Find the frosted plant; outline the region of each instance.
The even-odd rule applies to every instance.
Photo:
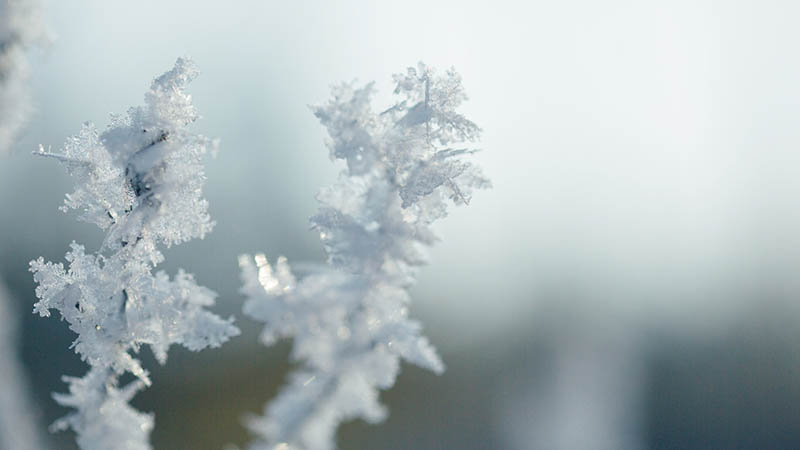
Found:
[[[31,262],[38,299],[34,311],[45,317],[55,308],[78,336],[73,346],[91,369],[83,378],[65,377],[70,393],[54,395],[57,402],[77,411],[53,424],[55,429],[73,428],[82,449],[147,449],[154,417],[135,410],[127,403],[138,390],[150,384],[148,373],[134,356],[144,343],[150,346],[159,362],[165,364],[169,345],[176,343],[194,351],[218,346],[239,332],[230,319],[224,320],[204,309],[214,303],[215,293],[196,284],[192,276],[180,270],[173,279],[163,272],[151,273],[163,259],[157,244],[172,245],[205,235],[213,226],[201,191],[205,177],[201,158],[217,144],[186,129],[199,117],[184,87],[198,74],[188,59],[178,59],[173,69],[155,79],[145,97],[145,107],[130,108],[126,117],[114,116],[108,128],[100,134],[92,124],[85,124],[78,135],[69,139],[60,153],[38,153],[64,162],[70,174],[79,180],[75,192],[67,195],[63,210],[78,209],[82,220],[99,225],[107,234],[99,252],[87,254],[83,246],[73,242],[66,256],[70,268],[40,259]],[[128,371],[137,380],[120,387],[120,376]]]
[[[45,449],[43,440],[38,432],[38,425],[30,406],[31,402],[27,395],[28,389],[23,368],[21,367],[17,354],[17,330],[13,305],[0,279],[0,379],[3,383],[0,393],[0,449],[27,450]]]
[[[455,110],[466,98],[459,75],[451,69],[440,76],[422,64],[394,77],[398,102],[380,114],[371,111],[372,83],[360,88],[347,83],[334,87],[331,101],[312,110],[328,131],[331,158],[346,160],[347,166],[338,183],[319,192],[321,208],[311,219],[312,228],[318,231],[328,256],[328,267],[297,280],[283,256],[272,267],[264,255],[240,256],[246,314],[266,324],[260,339],[268,346],[280,338],[294,338],[292,358],[303,365],[291,375],[289,384],[266,409],[264,417],[251,419],[249,426],[259,438],[252,449],[334,449],[336,429],[341,422],[358,418],[374,423],[383,420],[388,413],[378,400],[380,390],[393,386],[402,359],[441,374],[444,367],[433,346],[420,333],[420,324],[408,318],[409,288],[415,281],[416,268],[426,262],[423,248],[436,242],[430,224],[446,215],[448,203],[467,204],[474,188],[487,188],[489,184],[476,167],[463,159],[475,150],[460,147],[477,139],[481,129]]]
[[[0,155],[9,150],[13,140],[27,118],[31,109],[27,84],[29,73],[29,66],[25,53],[26,49],[44,37],[44,30],[40,21],[38,2],[33,0],[0,0]]]

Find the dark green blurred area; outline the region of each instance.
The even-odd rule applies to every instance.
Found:
[[[800,402],[800,333],[794,325],[794,311],[756,311],[735,326],[712,337],[680,336],[660,328],[627,336],[635,342],[616,339],[597,345],[603,334],[614,335],[627,324],[611,321],[598,328],[596,318],[587,320],[585,313],[559,308],[542,311],[527,330],[516,330],[495,341],[482,342],[466,351],[442,351],[449,368],[439,377],[406,364],[395,387],[381,396],[392,412],[387,422],[373,427],[358,421],[342,427],[338,436],[341,449],[444,449],[543,448],[510,441],[504,422],[507,408],[521,398],[520,387],[536,386],[552,376],[567,333],[570,346],[576,342],[612,356],[633,344],[637,351],[631,354],[640,366],[641,406],[637,410],[642,448],[667,449],[794,448],[800,445],[800,429],[796,428]],[[140,410],[156,412],[155,449],[220,449],[226,444],[246,444],[249,438],[241,420],[249,414],[260,414],[264,402],[275,395],[288,368],[288,345],[283,344],[268,350],[256,344],[257,325],[242,318],[244,333],[221,349],[192,353],[175,347],[166,366],[160,368],[147,350],[142,351],[143,361],[152,371],[153,386],[137,396],[133,403]],[[49,399],[49,392],[62,390],[60,371],[77,376],[84,368],[67,348],[72,337],[62,322],[28,317],[23,321],[23,359],[44,424],[67,412]],[[12,292],[22,293],[34,288],[24,272],[4,271]],[[54,448],[76,449],[70,432],[52,435]],[[538,413],[518,418],[535,429]],[[530,404],[530,411],[555,406],[543,397],[541,404]],[[468,332],[462,333],[465,340],[474,339]]]

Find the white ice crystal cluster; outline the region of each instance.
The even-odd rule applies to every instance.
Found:
[[[186,59],[178,59],[173,69],[155,79],[145,97],[145,106],[131,108],[126,116],[115,116],[107,129],[101,133],[91,124],[85,124],[78,135],[69,139],[60,153],[37,153],[60,160],[77,180],[75,192],[68,194],[63,209],[78,209],[81,219],[100,226],[107,234],[100,250],[87,254],[83,246],[73,243],[66,257],[70,267],[40,259],[31,262],[39,300],[34,311],[45,317],[55,308],[78,336],[73,346],[91,369],[83,378],[65,377],[70,393],[54,396],[61,405],[73,407],[77,411],[54,424],[55,428],[71,428],[77,433],[79,446],[84,450],[147,449],[154,417],[134,410],[128,403],[137,390],[150,384],[148,373],[134,356],[143,344],[149,345],[160,363],[165,363],[170,344],[180,344],[193,351],[218,346],[239,332],[230,319],[225,320],[204,309],[214,304],[216,293],[195,283],[193,276],[182,271],[172,278],[162,271],[151,273],[163,259],[158,244],[168,246],[204,236],[213,226],[201,191],[205,178],[202,159],[216,143],[187,129],[199,117],[184,87],[198,74],[192,62]],[[137,380],[120,387],[120,376],[126,372],[134,375]]]
[[[267,346],[282,338],[294,338],[292,358],[302,366],[290,376],[290,382],[265,410],[265,416],[252,419],[249,425],[258,438],[252,449],[294,448],[316,450],[334,449],[336,430],[340,422],[360,418],[372,423],[382,421],[388,413],[379,401],[379,390],[393,386],[402,359],[440,374],[444,367],[434,348],[422,334],[420,324],[408,317],[409,288],[415,281],[417,267],[425,263],[424,247],[437,241],[430,224],[446,215],[449,202],[467,205],[474,189],[489,187],[489,181],[465,157],[475,151],[465,146],[479,138],[480,129],[456,110],[466,98],[459,75],[453,69],[439,75],[422,63],[394,77],[398,102],[379,114],[370,109],[374,84],[358,87],[345,83],[334,88],[330,102],[314,108],[314,113],[329,132],[331,157],[348,163],[337,184],[322,190],[317,197],[322,207],[311,219],[312,228],[318,231],[328,256],[329,267],[296,279],[283,256],[272,267],[263,254],[240,257],[246,315],[266,323],[261,339]]]
[[[29,75],[29,65],[25,53],[30,46],[43,38],[44,30],[40,18],[38,0],[0,0],[0,154],[7,152],[10,148],[15,137],[29,116],[31,108],[27,83]]]

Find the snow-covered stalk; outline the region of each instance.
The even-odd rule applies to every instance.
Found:
[[[149,449],[149,434],[153,426],[153,416],[136,411],[127,403],[139,389],[150,384],[147,371],[134,356],[143,344],[149,345],[160,363],[165,363],[169,346],[174,342],[194,351],[218,346],[239,332],[230,319],[224,320],[204,309],[214,304],[216,293],[196,284],[192,276],[180,270],[173,279],[162,271],[151,273],[163,259],[158,244],[169,246],[203,236],[213,228],[201,190],[205,180],[202,157],[217,143],[186,129],[199,117],[184,87],[198,74],[192,62],[186,59],[178,59],[173,69],[155,79],[145,97],[145,107],[130,108],[126,117],[114,116],[108,128],[100,134],[92,124],[85,124],[78,135],[70,138],[60,153],[37,153],[60,160],[78,181],[75,192],[68,194],[61,210],[78,209],[82,220],[96,224],[108,233],[99,251],[87,254],[83,246],[73,242],[66,256],[70,268],[39,259],[31,262],[38,299],[34,311],[45,317],[55,308],[78,336],[72,346],[91,369],[83,378],[65,377],[70,393],[54,395],[57,402],[77,410],[54,424],[55,429],[73,428],[80,447],[85,450],[128,449]],[[119,377],[128,371],[138,379],[121,387]]]
[[[28,384],[25,378],[25,374],[18,358],[16,315],[10,298],[0,279],[0,379],[4,383],[0,391],[0,449],[29,450],[36,450],[46,448],[38,431],[37,421],[30,406],[31,402],[28,396]]]
[[[44,30],[40,18],[38,0],[0,0],[0,154],[7,152],[10,148],[14,139],[30,113],[31,108],[27,83],[29,76],[29,65],[25,53],[30,46],[44,37]]]
[[[280,338],[294,338],[292,358],[303,366],[291,375],[290,382],[266,409],[264,417],[251,419],[249,426],[258,438],[252,449],[293,448],[321,450],[335,448],[335,431],[341,422],[358,418],[374,423],[384,420],[388,411],[379,403],[379,390],[393,386],[402,359],[441,374],[444,366],[431,344],[421,335],[419,323],[408,318],[409,288],[415,281],[417,267],[425,263],[424,247],[437,241],[430,224],[446,215],[449,200],[457,205],[468,203],[473,189],[489,187],[489,182],[477,168],[462,158],[476,151],[465,146],[479,138],[480,129],[455,110],[466,98],[459,75],[451,69],[440,76],[423,64],[394,76],[398,101],[380,114],[371,110],[372,82],[360,88],[347,83],[334,87],[330,102],[312,110],[329,132],[331,157],[346,160],[347,166],[338,183],[321,191],[317,197],[322,206],[311,220],[312,228],[318,231],[327,253],[329,266],[297,280],[282,256],[272,267],[263,254],[240,257],[246,315],[266,323],[261,339],[268,346]]]

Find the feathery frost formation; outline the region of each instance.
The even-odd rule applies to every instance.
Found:
[[[272,267],[263,254],[240,257],[246,315],[266,323],[261,339],[267,346],[281,338],[294,338],[292,358],[303,365],[290,376],[290,382],[266,409],[264,417],[252,419],[249,426],[259,438],[252,449],[290,448],[324,450],[335,448],[336,429],[341,422],[360,418],[372,423],[382,421],[388,413],[379,401],[379,390],[393,386],[402,359],[440,374],[444,366],[428,340],[421,336],[419,323],[408,318],[409,288],[415,281],[416,268],[425,263],[424,247],[437,241],[429,226],[447,214],[448,203],[467,204],[474,189],[489,187],[489,181],[465,157],[476,150],[461,147],[478,139],[481,129],[456,111],[466,98],[459,75],[452,69],[441,75],[422,64],[394,77],[398,102],[380,114],[371,111],[372,83],[359,87],[345,83],[334,88],[331,101],[312,110],[329,132],[331,157],[348,163],[337,184],[322,190],[317,197],[322,207],[311,219],[312,228],[318,231],[328,255],[329,267],[296,280],[283,256]]]
[[[78,182],[74,193],[68,194],[62,210],[77,209],[81,220],[96,224],[108,233],[99,252],[87,254],[83,246],[73,242],[66,256],[70,268],[40,259],[31,262],[38,299],[34,311],[45,317],[55,308],[78,336],[73,345],[91,370],[82,378],[65,377],[70,393],[54,395],[57,402],[77,411],[53,424],[56,429],[74,428],[82,450],[121,449],[130,450],[149,449],[149,434],[153,426],[153,416],[136,411],[127,403],[139,389],[150,384],[148,373],[133,355],[144,343],[150,346],[159,362],[165,364],[170,344],[180,344],[193,351],[218,346],[239,332],[230,319],[224,320],[204,309],[214,304],[216,293],[196,284],[192,276],[180,270],[173,279],[163,272],[151,273],[163,259],[158,244],[169,246],[203,236],[213,228],[201,190],[205,179],[202,158],[217,143],[186,129],[199,117],[184,87],[198,74],[191,60],[178,59],[173,69],[155,79],[145,97],[145,107],[130,108],[126,117],[113,115],[111,125],[101,134],[92,124],[85,124],[78,135],[70,138],[60,153],[46,153],[40,149],[40,155],[61,160]],[[118,378],[128,371],[137,380],[120,387]]]
[[[43,37],[44,33],[40,19],[38,1],[32,0],[0,0],[0,154],[7,152],[10,148],[17,133],[27,119],[31,109],[27,84],[29,73],[29,66],[25,53],[26,49]]]
[[[3,387],[0,391],[0,449],[29,450],[37,450],[46,448],[38,431],[38,423],[30,407],[31,402],[27,394],[28,390],[24,371],[17,356],[17,327],[15,321],[16,315],[10,299],[0,279],[0,379],[3,383]]]

